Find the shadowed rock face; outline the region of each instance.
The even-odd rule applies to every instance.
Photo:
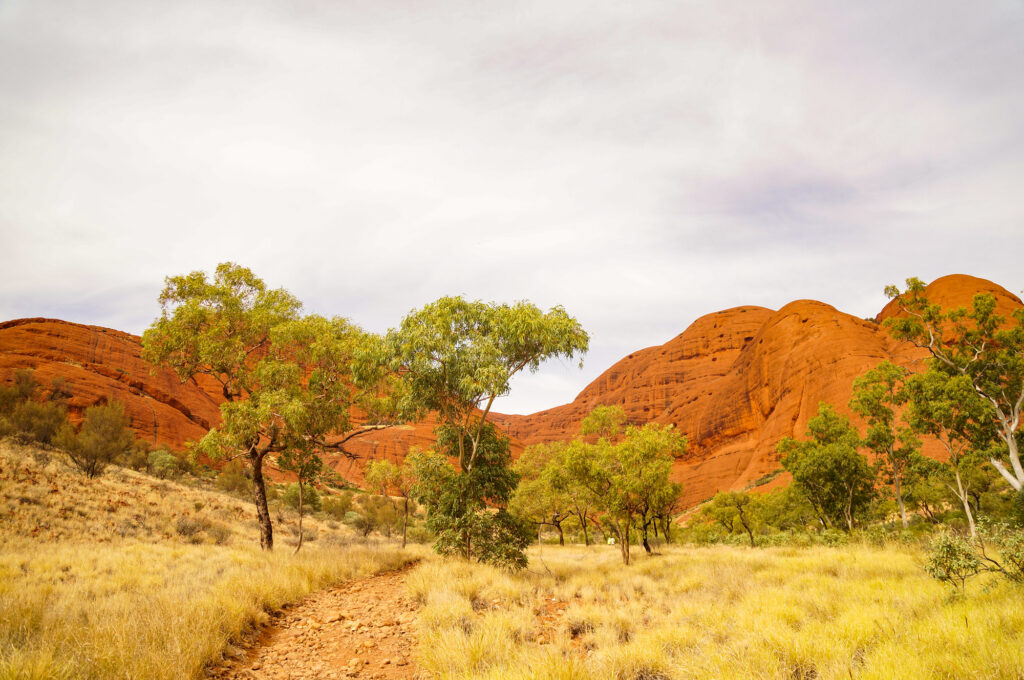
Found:
[[[774,446],[784,437],[802,434],[821,401],[830,402],[846,413],[854,379],[884,359],[917,369],[925,351],[892,340],[882,325],[848,315],[820,302],[801,299],[775,311],[761,307],[739,307],[703,316],[678,336],[661,346],[636,351],[609,368],[568,404],[526,416],[495,414],[494,420],[512,435],[514,454],[527,444],[574,437],[584,416],[597,405],[622,405],[631,423],[674,423],[690,440],[689,454],[675,465],[674,477],[684,483],[684,503],[696,503],[723,489],[741,489],[780,468]],[[179,448],[219,421],[219,387],[213,380],[182,383],[169,371],[154,371],[142,360],[139,337],[113,330],[46,319],[24,319],[0,324],[0,378],[8,380],[16,368],[35,367],[41,384],[57,376],[65,378],[73,396],[70,402],[74,414],[104,399],[123,401],[138,436]],[[430,447],[435,422],[429,421],[373,432],[350,442],[347,448],[359,457],[400,460],[411,446]],[[935,280],[928,288],[928,296],[945,307],[968,305],[977,292],[994,292],[1004,315],[1021,306],[1020,299],[994,283],[970,276],[954,275]],[[339,455],[329,463],[354,482],[361,480],[361,465]],[[891,303],[880,312],[880,321],[899,312]]]

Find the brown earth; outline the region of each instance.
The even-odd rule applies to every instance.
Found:
[[[239,680],[248,679],[331,680],[345,678],[361,678],[387,680],[410,679],[419,677],[415,661],[415,606],[405,593],[404,579],[409,568],[348,582],[338,587],[319,592],[302,601],[273,614],[273,621],[256,636],[248,646],[236,651],[234,660],[209,670],[206,678]]]
[[[723,489],[739,489],[757,484],[780,469],[774,446],[785,436],[801,435],[822,400],[846,413],[854,378],[886,359],[918,370],[924,351],[893,340],[879,322],[897,313],[891,302],[872,320],[859,319],[820,302],[800,299],[776,311],[761,307],[738,307],[700,317],[677,337],[662,345],[634,352],[605,371],[568,404],[525,416],[495,414],[494,419],[512,435],[514,453],[526,444],[574,437],[583,417],[597,405],[622,405],[631,423],[655,422],[676,425],[690,440],[689,454],[675,466],[674,477],[684,483],[684,503],[694,504]],[[105,398],[124,401],[133,426],[141,437],[179,448],[219,421],[217,386],[212,381],[182,384],[168,371],[153,372],[140,356],[139,337],[108,329],[43,319],[24,319],[0,324],[0,377],[9,377],[16,368],[35,367],[41,382],[64,376],[74,395],[70,403],[76,412]],[[383,457],[398,462],[412,446],[427,448],[434,442],[432,420],[371,433],[352,442],[348,448],[362,459]],[[945,307],[967,305],[977,292],[994,292],[1004,316],[1022,305],[1019,298],[992,282],[963,274],[939,278],[928,286],[928,297]],[[361,463],[339,456],[328,463],[353,482],[361,481]]]

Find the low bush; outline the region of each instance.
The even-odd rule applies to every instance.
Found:
[[[312,512],[321,510],[321,500],[320,495],[312,484],[303,484],[302,489],[302,499],[304,511]],[[286,489],[282,497],[282,501],[288,506],[296,510],[299,505],[299,487],[298,483],[291,483]]]

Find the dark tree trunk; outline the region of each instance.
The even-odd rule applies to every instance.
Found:
[[[752,531],[744,515],[742,507],[738,507],[738,514],[741,524],[747,533],[749,538],[751,548],[755,547],[754,535],[753,537]]]
[[[408,498],[404,498],[403,522],[402,529],[402,548],[405,548],[407,544],[407,528],[409,509],[409,502]]]
[[[559,546],[565,546],[564,535],[560,520],[554,524],[559,534]]]
[[[268,507],[262,467],[265,453],[256,452],[255,447],[248,454],[252,471],[254,501],[256,506],[260,530],[260,542],[262,550],[273,550],[273,529]]]
[[[584,512],[581,516],[581,525],[584,536],[585,546],[589,546],[590,544],[589,535],[587,527],[587,518]]]
[[[642,544],[647,554],[652,554],[652,549],[649,542],[648,533],[648,529],[650,524],[650,520],[644,519],[642,521]]]
[[[301,549],[303,541],[303,516],[304,512],[303,501],[303,484],[302,477],[301,474],[298,478],[298,491],[299,495],[298,500],[298,510],[299,514],[298,527],[298,536],[297,545],[293,554],[296,554]]]

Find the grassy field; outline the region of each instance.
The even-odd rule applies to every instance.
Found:
[[[284,517],[277,527],[280,547],[271,555],[260,552],[251,504],[230,496],[115,468],[96,480],[88,480],[66,466],[57,454],[4,445],[0,449],[0,679],[70,678],[175,680],[198,677],[206,663],[217,658],[252,625],[265,620],[267,611],[336,582],[399,567],[423,552],[352,544],[343,527],[313,521],[305,527],[316,539],[294,557],[286,545],[295,517]]]
[[[622,567],[617,550],[607,547],[547,547],[532,553],[529,571],[514,575],[457,561],[427,563],[414,570],[408,581],[411,594],[425,605],[421,614],[420,662],[426,670],[441,678],[550,678],[648,680],[695,678],[1024,678],[1024,591],[1019,587],[980,579],[959,599],[921,570],[922,556],[909,548],[881,548],[864,546],[751,549],[734,547],[670,548],[653,557],[641,556],[632,567]]]

